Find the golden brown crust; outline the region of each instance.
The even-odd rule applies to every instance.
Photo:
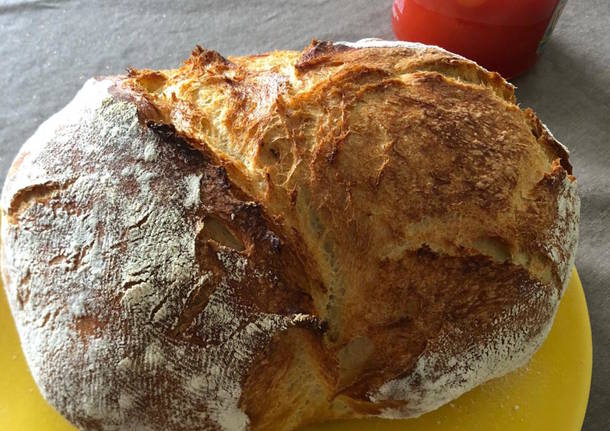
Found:
[[[473,386],[521,365],[544,339],[573,262],[578,221],[578,201],[566,149],[557,143],[531,110],[522,111],[515,103],[513,87],[498,75],[443,50],[422,45],[369,43],[358,45],[314,41],[302,52],[276,52],[255,56],[227,58],[198,46],[180,69],[163,71],[132,70],[108,90],[115,100],[135,105],[140,123],[164,144],[197,161],[175,169],[199,174],[196,204],[185,217],[196,220],[195,272],[207,280],[184,294],[175,320],[155,328],[176,345],[222,348],[216,330],[202,321],[211,296],[225,288],[232,296],[229,302],[248,316],[234,334],[241,334],[252,314],[293,319],[259,339],[232,379],[239,385],[239,406],[247,414],[251,430],[289,430],[316,421],[345,417],[384,416],[409,417],[433,409]],[[38,187],[9,187],[7,213],[14,224],[29,212],[28,205],[47,205],[45,198],[59,195],[73,183],[59,182]],[[100,317],[76,320],[76,332],[85,340],[113,320]],[[246,262],[240,278],[233,277],[236,266],[222,261]],[[90,416],[76,416],[77,422],[95,429]],[[168,179],[158,189],[170,196],[174,186]],[[208,418],[202,426],[215,429],[224,425]],[[196,406],[206,412],[214,409],[205,403]]]

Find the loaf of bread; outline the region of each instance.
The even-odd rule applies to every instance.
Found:
[[[513,88],[499,76],[442,49],[418,44],[366,40],[355,43],[314,42],[302,52],[284,51],[229,59],[199,46],[180,68],[172,70],[130,70],[128,75],[91,79],[68,106],[45,122],[21,149],[10,170],[2,194],[2,275],[27,362],[44,398],[81,430],[292,430],[307,424],[339,418],[408,418],[431,411],[481,383],[524,365],[545,339],[572,269],[577,241],[579,202],[567,153],[530,109],[522,111],[515,102]]]

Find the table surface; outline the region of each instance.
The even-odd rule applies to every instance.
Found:
[[[2,104],[0,108],[0,182],[4,179],[9,166],[20,146],[46,118],[64,106],[89,77],[123,72],[127,66],[154,68],[174,67],[187,57],[196,43],[228,55],[248,54],[276,49],[301,49],[313,39],[356,40],[365,37],[393,38],[390,23],[390,0],[202,1],[165,2],[160,0],[140,1],[0,0],[0,81],[2,85]],[[569,0],[543,56],[537,66],[526,75],[514,81],[520,105],[533,107],[557,138],[569,147],[581,198],[581,238],[576,262],[587,297],[593,334],[594,364],[590,400],[583,431],[601,431],[610,429],[610,296],[606,291],[610,282],[610,59],[610,2],[606,0]]]

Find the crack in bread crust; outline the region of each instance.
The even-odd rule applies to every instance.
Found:
[[[230,59],[198,46],[182,67],[172,70],[130,70],[128,76],[90,82],[66,109],[46,123],[24,147],[3,189],[3,274],[28,361],[43,394],[61,412],[84,429],[127,429],[141,425],[163,430],[214,429],[290,430],[320,420],[371,416],[412,417],[438,407],[478,384],[512,370],[527,361],[546,336],[573,264],[578,233],[579,205],[567,153],[530,110],[521,111],[515,103],[513,87],[496,74],[436,47],[373,40],[352,44],[315,41],[301,53],[286,51]],[[57,384],[58,374],[50,357],[69,365],[65,383]],[[100,403],[78,403],[83,395]]]

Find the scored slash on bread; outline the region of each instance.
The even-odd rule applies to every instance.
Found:
[[[10,171],[2,195],[2,263],[4,282],[28,363],[44,397],[74,424],[86,430],[288,430],[327,419],[377,416],[399,418],[416,416],[441,406],[474,386],[523,366],[546,337],[573,264],[578,232],[579,202],[567,152],[530,110],[519,110],[512,87],[499,76],[442,49],[419,44],[366,40],[354,43],[314,42],[302,52],[284,51],[232,58],[198,47],[182,67],[172,70],[130,70],[128,75],[90,80],[68,106],[45,122],[21,150]]]

